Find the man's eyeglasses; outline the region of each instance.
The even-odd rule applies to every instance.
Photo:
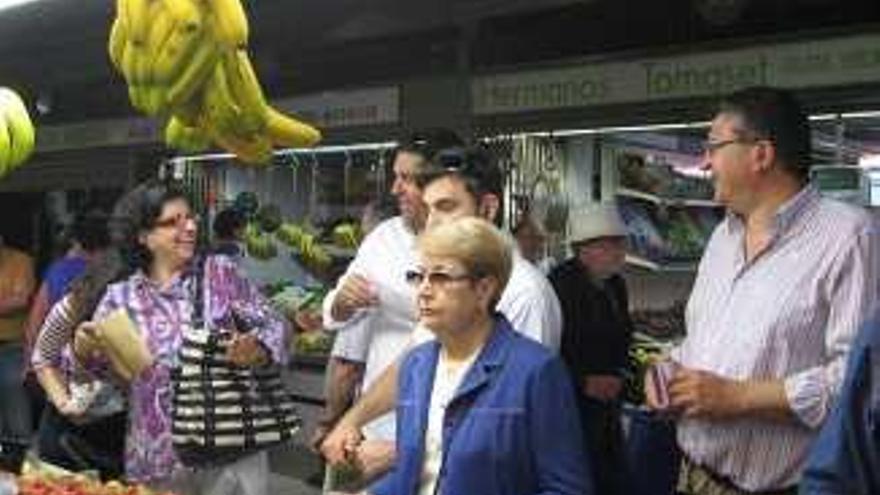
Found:
[[[469,274],[457,274],[441,271],[426,271],[418,269],[406,270],[405,276],[406,282],[410,285],[416,287],[420,286],[426,279],[429,286],[441,288],[456,281],[469,280],[474,278]]]
[[[180,213],[178,214],[164,219],[158,220],[154,223],[154,227],[159,228],[168,228],[172,227],[181,228],[185,227],[190,221],[198,223],[200,218],[199,215],[192,213]]]

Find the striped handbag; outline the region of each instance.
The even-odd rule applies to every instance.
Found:
[[[223,465],[290,440],[301,426],[301,420],[291,397],[284,387],[280,366],[273,364],[255,367],[240,367],[226,359],[226,344],[232,336],[232,331],[210,329],[203,323],[203,261],[195,277],[193,326],[184,333],[176,367],[172,370],[172,432],[175,451],[183,464],[191,467]]]

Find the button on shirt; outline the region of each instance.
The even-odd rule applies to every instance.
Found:
[[[877,295],[877,242],[868,214],[861,209],[820,197],[816,190],[808,186],[784,205],[775,215],[775,227],[769,247],[753,261],[746,261],[744,225],[738,216],[729,215],[715,231],[702,259],[686,313],[688,335],[682,345],[673,352],[673,358],[690,368],[705,370],[730,379],[784,380],[785,395],[797,421],[785,423],[746,418],[733,421],[681,420],[677,437],[684,452],[694,461],[730,479],[741,488],[754,491],[787,488],[798,483],[809,448],[838,393],[850,344],[872,307]]]

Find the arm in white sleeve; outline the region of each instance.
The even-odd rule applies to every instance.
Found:
[[[878,277],[880,270],[876,236],[869,231],[854,238],[850,247],[842,252],[834,262],[826,287],[826,296],[829,309],[825,334],[826,359],[818,365],[787,377],[784,384],[786,397],[795,416],[808,427],[817,428],[822,424],[839,392],[852,342],[863,324],[870,316],[877,299]]]

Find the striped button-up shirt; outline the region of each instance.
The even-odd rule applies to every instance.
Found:
[[[864,210],[820,197],[816,190],[808,186],[785,204],[777,213],[770,246],[751,262],[745,256],[745,228],[740,218],[730,214],[717,228],[707,246],[687,308],[687,336],[672,357],[688,368],[708,371],[730,379],[783,380],[787,401],[797,420],[787,423],[754,418],[720,421],[688,419],[679,422],[678,441],[687,456],[748,490],[768,490],[792,486],[798,482],[810,447],[839,390],[848,350],[857,331],[869,314],[878,293],[878,242],[869,216]]]

